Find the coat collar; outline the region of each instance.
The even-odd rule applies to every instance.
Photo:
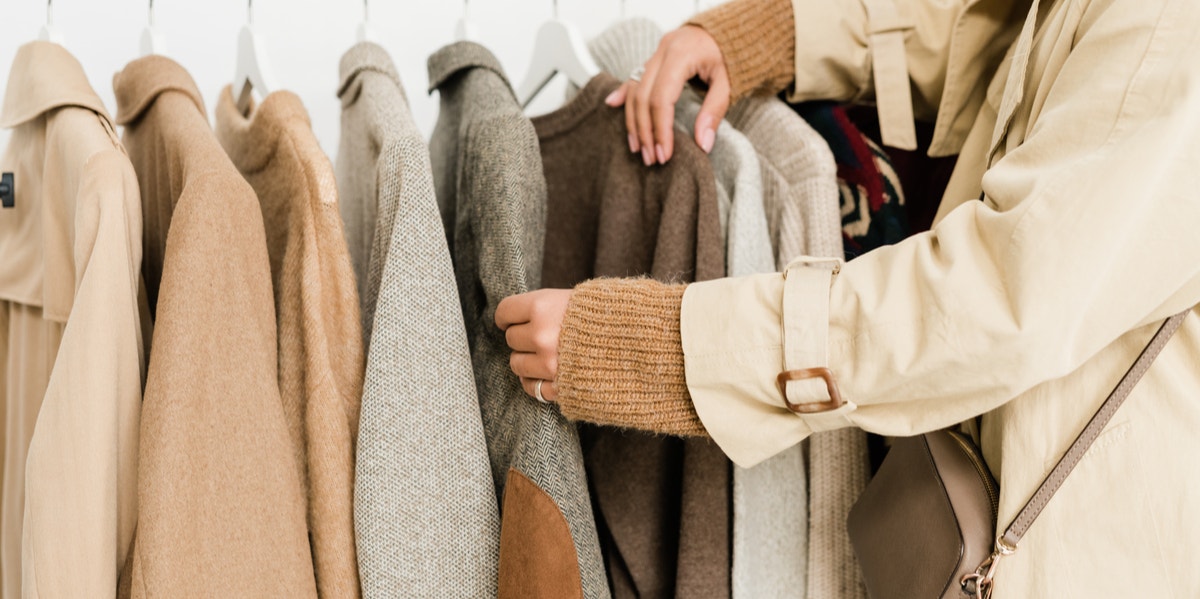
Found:
[[[192,101],[201,114],[206,114],[205,106],[194,81],[184,68],[169,58],[157,55],[152,55],[135,60],[114,76],[113,84],[118,106],[117,123],[123,126],[138,120],[160,94],[170,91],[176,91],[182,93]]]
[[[299,97],[291,92],[283,90],[269,93],[259,105],[252,103],[247,116],[239,111],[233,96],[232,87],[227,85],[222,91],[216,105],[217,135],[230,158],[243,173],[256,172],[264,168],[274,155],[281,136],[294,129],[311,130],[311,120]]]
[[[428,62],[429,85],[428,92],[432,93],[443,85],[452,77],[461,71],[478,68],[490,70],[501,78],[511,93],[511,84],[498,60],[490,51],[478,44],[471,42],[458,42],[444,47],[429,57]]]
[[[337,94],[342,100],[343,106],[352,103],[357,94],[351,92],[354,83],[362,72],[372,72],[381,74],[393,81],[403,95],[403,87],[398,73],[390,56],[384,48],[372,42],[361,42],[354,46],[344,54],[340,62],[339,69],[340,81]]]
[[[20,47],[14,60],[8,80],[3,106],[0,110],[0,127],[9,128],[15,127],[35,118],[52,109],[68,106],[77,106],[91,110],[99,115],[111,125],[111,119],[101,100],[90,84],[80,63],[62,46],[50,42],[34,41]]]

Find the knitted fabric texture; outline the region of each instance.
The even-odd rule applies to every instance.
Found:
[[[267,239],[260,201],[215,138],[194,81],[180,65],[162,56],[147,56],[131,63],[113,79],[120,125],[124,126],[124,143],[139,180],[142,197],[144,258],[142,272],[155,318],[140,426],[138,473],[138,523],[134,547],[122,576],[122,594],[135,597],[318,596],[307,528],[307,494],[297,467],[297,453],[280,396],[277,323]]]
[[[498,502],[504,498],[509,469],[516,469],[550,497],[566,519],[575,551],[584,599],[604,599],[610,596],[577,430],[556,409],[531,400],[509,368],[510,352],[503,333],[494,324],[494,311],[502,299],[541,287],[547,191],[537,137],[530,120],[525,116],[496,57],[480,45],[462,41],[439,50],[428,60],[430,89],[440,92],[440,111],[430,144],[434,183],[444,224],[448,222],[456,276],[472,355],[482,417]],[[506,572],[501,568],[500,577],[537,578],[539,571]]]
[[[771,96],[751,96],[734,105],[726,117],[757,149],[763,174],[764,201],[771,243],[779,271],[799,255],[842,256],[842,247],[836,166],[832,152],[822,137],[779,98]],[[783,451],[751,469],[734,468],[733,599],[791,599],[807,597],[809,541],[809,506],[822,511],[823,496],[810,495],[809,473],[822,467],[805,465],[805,444],[801,444]],[[780,562],[798,565],[792,568],[778,568]]]
[[[359,300],[340,217],[332,164],[320,148],[301,100],[286,90],[270,94],[245,117],[238,111],[230,86],[221,92],[216,111],[216,134],[231,159],[257,193],[263,216],[278,318],[279,384],[299,473],[307,489],[308,524],[319,596],[358,597],[360,593],[354,534],[353,500],[355,452],[363,381],[363,352]]]
[[[350,49],[340,61],[341,137],[336,166],[343,219],[362,290],[363,319],[369,339],[354,489],[354,519],[363,596],[369,598],[410,596],[470,599],[496,596],[500,519],[468,346],[451,260],[435,196],[428,148],[412,117],[396,68],[382,46],[363,42]]]
[[[685,285],[667,285],[648,279],[597,279],[576,287],[564,319],[560,341],[560,374],[556,381],[562,411],[568,418],[678,436],[702,436],[706,433],[691,403],[677,399],[687,395],[680,331],[680,308]],[[615,394],[617,404],[611,403]]]
[[[763,175],[763,194],[771,245],[775,254],[777,270],[782,271],[794,258],[804,255],[837,257],[843,255],[843,242],[841,230],[840,193],[837,174],[838,166],[829,145],[821,135],[782,100],[771,96],[754,96],[733,104],[727,116],[729,122],[746,136],[758,153]]]
[[[732,103],[755,93],[776,94],[794,81],[795,29],[791,0],[737,0],[718,6],[693,17],[686,24],[701,27],[713,36],[722,53],[730,81]]]

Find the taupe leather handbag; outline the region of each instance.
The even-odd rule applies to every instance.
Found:
[[[1003,534],[996,537],[999,488],[977,448],[967,436],[947,430],[896,440],[879,470],[851,510],[848,520],[849,534],[871,599],[985,599],[991,596],[994,576],[1002,557],[1014,553],[1021,538],[1181,324],[1189,310],[1165,321],[1148,345]]]

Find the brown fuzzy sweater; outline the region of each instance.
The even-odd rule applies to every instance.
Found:
[[[565,317],[559,346],[558,399],[563,414],[571,419],[680,436],[701,436],[706,434],[692,404],[686,385],[680,327],[680,311],[685,285],[668,285],[646,279],[596,279],[576,286]],[[790,0],[736,0],[695,16],[687,24],[704,28],[715,38],[722,52],[730,78],[733,102],[755,93],[778,93],[794,79],[795,28]]]

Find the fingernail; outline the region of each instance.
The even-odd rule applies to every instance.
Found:
[[[666,152],[661,144],[657,144],[655,147],[655,153],[659,163],[664,164],[667,162]]]
[[[627,136],[630,152],[633,153],[637,153],[639,149],[637,136],[631,133]]]
[[[651,166],[654,162],[654,158],[651,150],[647,147],[642,147],[641,152],[642,156],[645,166]]]
[[[705,153],[711,153],[715,140],[715,131],[710,128],[703,130],[701,138],[701,147]]]
[[[697,130],[703,131],[708,129],[712,129],[713,122],[712,116],[708,114],[701,114],[698,120],[697,125]]]
[[[620,89],[614,91],[607,96],[604,101],[607,106],[614,107],[618,105],[617,100]]]

